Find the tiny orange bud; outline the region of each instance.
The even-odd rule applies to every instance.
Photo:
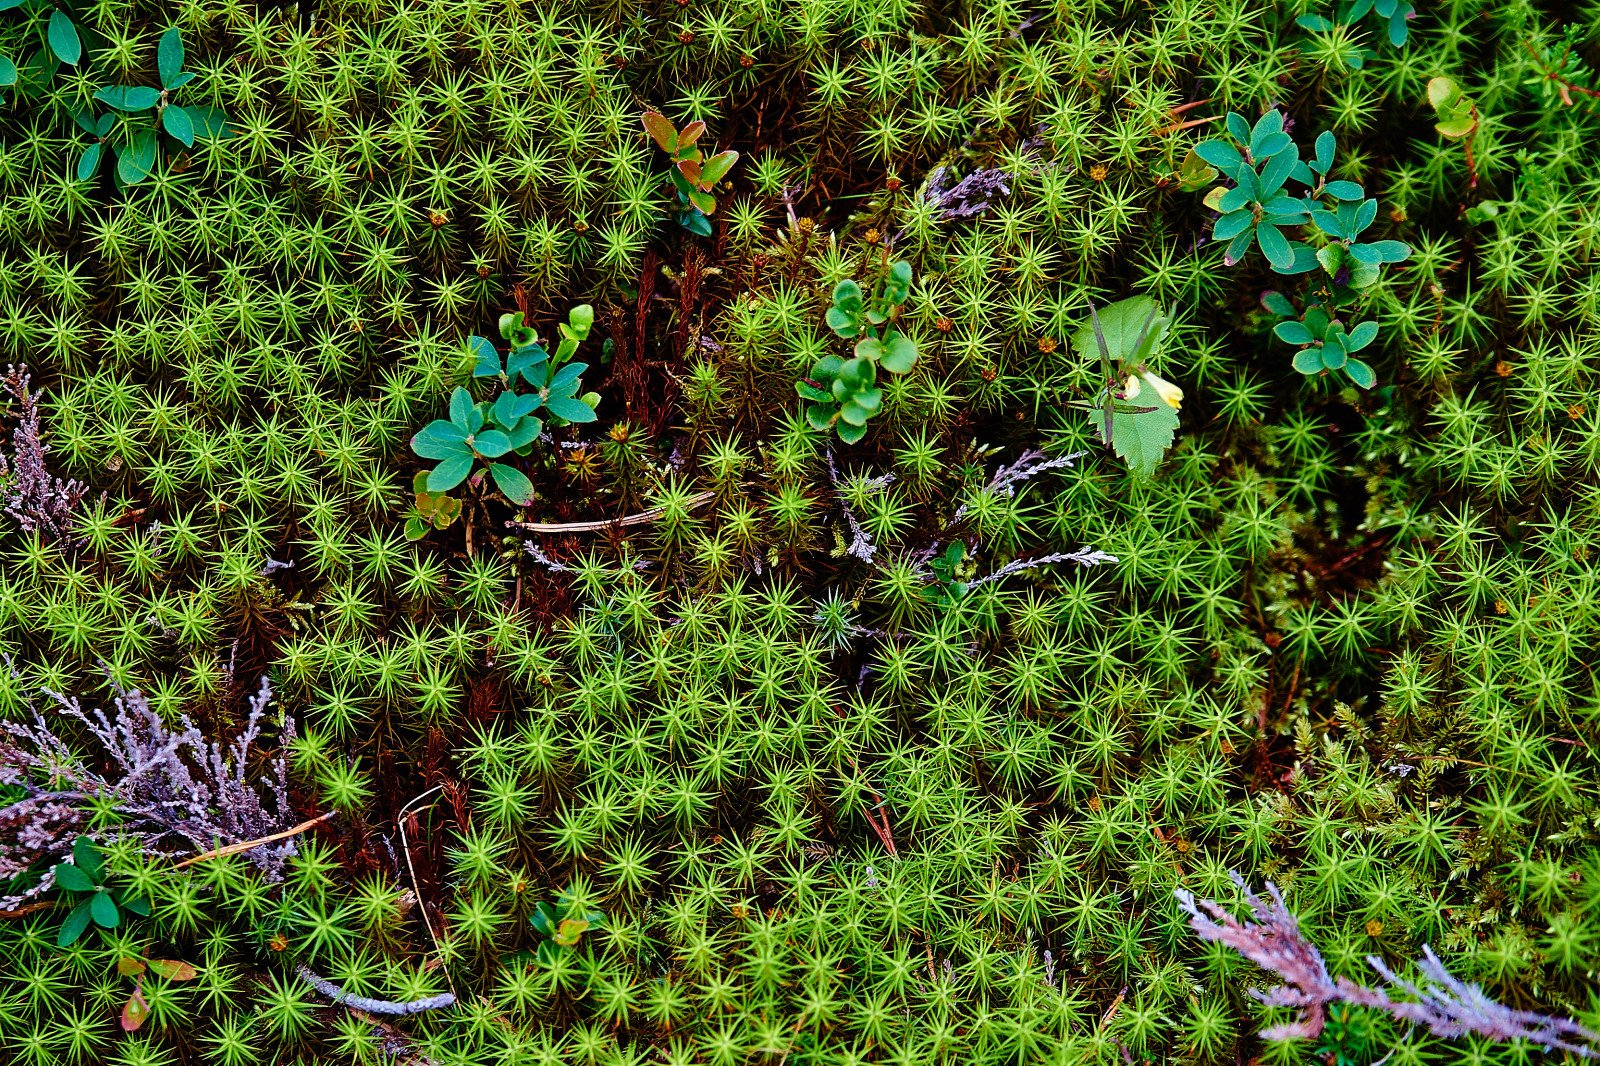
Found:
[[[1512,373],[1514,368],[1510,363],[1503,360],[1498,360],[1494,365],[1494,372],[1499,376],[1503,378],[1509,377]]]
[[[951,319],[945,316],[940,316],[935,323],[935,329],[942,333],[949,333],[953,328],[953,323]]]
[[[1371,919],[1366,923],[1365,928],[1369,937],[1376,938],[1382,934],[1384,927],[1382,923],[1375,919]]]
[[[1058,346],[1056,340],[1051,337],[1040,337],[1037,342],[1037,346],[1040,351],[1045,354],[1052,354],[1056,351]]]
[[[441,227],[449,221],[447,213],[445,211],[437,209],[432,209],[429,213],[429,219],[431,224],[435,227]]]
[[[1108,168],[1102,164],[1094,164],[1089,170],[1089,175],[1091,179],[1097,182],[1104,181],[1108,174]]]

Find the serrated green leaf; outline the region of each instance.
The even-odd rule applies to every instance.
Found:
[[[1120,361],[1132,363],[1148,360],[1159,351],[1171,322],[1154,299],[1147,296],[1136,296],[1096,309],[1101,331],[1106,341],[1109,357],[1114,363]],[[1099,360],[1100,353],[1092,323],[1086,321],[1073,336],[1072,345],[1084,358]],[[1140,343],[1141,333],[1145,339]]]
[[[1171,447],[1178,423],[1178,411],[1163,403],[1158,403],[1151,409],[1133,413],[1114,411],[1112,421],[1112,443],[1114,452],[1126,462],[1130,470],[1143,479],[1153,477],[1165,452]],[[1103,421],[1103,415],[1091,414],[1091,419],[1098,423]]]

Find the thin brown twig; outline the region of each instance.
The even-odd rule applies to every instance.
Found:
[[[531,532],[558,533],[593,532],[645,524],[658,518],[666,509],[665,505],[659,505],[638,513],[620,518],[562,523],[536,523],[508,521],[506,526]],[[708,490],[691,497],[683,506],[687,509],[695,509],[714,499],[717,495],[715,491]]]
[[[174,865],[173,869],[180,869],[204,860],[249,851],[257,847],[295,836],[337,815],[338,810],[330,810],[322,815],[299,824],[285,831],[249,841],[240,842],[211,850],[184,860]]]
[[[8,919],[22,917],[36,912],[54,907],[56,900],[47,900],[27,904],[12,910],[0,911],[0,919]]]
[[[427,904],[422,895],[419,882],[416,875],[405,827],[405,817],[412,807],[431,795],[442,790],[444,786],[439,784],[417,796],[402,807],[396,819],[413,891],[417,898],[417,904],[423,918],[425,926],[439,958],[443,962],[443,953],[427,912]],[[457,994],[447,967],[443,967],[446,981],[450,987],[452,994]]]
[[[1165,136],[1188,129],[1207,124],[1218,120],[1222,116],[1212,116],[1203,118],[1188,120],[1157,129],[1153,135],[1160,136]]]

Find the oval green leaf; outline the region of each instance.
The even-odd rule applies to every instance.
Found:
[[[188,147],[193,147],[195,139],[193,123],[185,109],[181,107],[170,104],[161,111],[163,124],[167,133]]]
[[[470,474],[474,461],[474,457],[470,453],[450,457],[441,462],[428,476],[428,492],[447,492],[457,486]]]
[[[489,466],[490,473],[501,492],[513,503],[523,507],[533,500],[533,487],[531,481],[521,472],[505,464],[494,463]]]
[[[118,110],[133,112],[149,109],[157,104],[161,98],[160,92],[152,87],[118,85],[104,88],[94,93],[94,99]]]
[[[69,15],[60,9],[56,9],[51,14],[47,29],[47,40],[51,50],[61,62],[76,66],[82,54],[82,45],[77,29]]]
[[[163,86],[168,89],[175,89],[184,64],[185,52],[179,28],[175,26],[166,31],[159,40],[157,56],[159,77]]]

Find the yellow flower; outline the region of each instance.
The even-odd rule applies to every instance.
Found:
[[[1143,371],[1140,375],[1146,384],[1150,386],[1161,400],[1174,409],[1179,409],[1184,395],[1182,390],[1174,384],[1148,371]]]

